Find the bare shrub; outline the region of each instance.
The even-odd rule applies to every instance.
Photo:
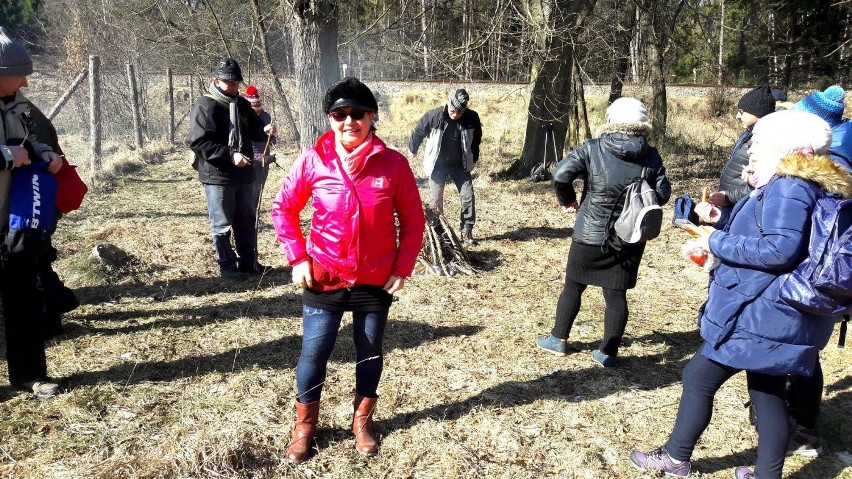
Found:
[[[407,104],[420,103],[424,102],[422,96],[416,93],[406,93],[403,97],[403,101]]]
[[[737,98],[735,90],[731,88],[723,86],[719,86],[710,90],[706,98],[707,106],[707,112],[708,116],[717,118],[728,114],[734,106]]]
[[[94,192],[100,192],[111,191],[119,181],[131,177],[147,165],[158,164],[164,162],[166,156],[174,150],[174,146],[164,140],[158,140],[139,150],[130,150],[115,153],[112,158],[108,159],[102,170],[94,172],[90,179],[91,186]]]

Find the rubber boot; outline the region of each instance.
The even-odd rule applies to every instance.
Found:
[[[378,452],[378,443],[373,431],[374,426],[373,419],[373,415],[378,397],[371,398],[362,396],[356,393],[353,404],[354,408],[352,431],[355,436],[355,442],[356,450],[363,455],[372,456]]]
[[[297,464],[303,462],[309,458],[311,453],[313,441],[317,434],[317,426],[320,404],[319,400],[310,403],[302,404],[297,401],[295,403],[297,416],[292,439],[287,448],[286,455],[289,462]]]

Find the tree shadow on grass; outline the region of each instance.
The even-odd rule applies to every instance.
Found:
[[[680,382],[682,370],[702,341],[694,331],[667,333],[666,337],[672,347],[664,353],[642,357],[627,357],[619,358],[619,368],[607,369],[595,366],[574,370],[561,370],[527,381],[508,381],[489,388],[474,396],[448,404],[437,404],[421,411],[399,414],[382,421],[382,427],[389,432],[407,429],[426,419],[445,420],[456,420],[475,410],[483,408],[503,409],[528,404],[540,399],[554,399],[571,402],[596,400],[621,391],[625,382],[630,383],[632,388],[640,390],[653,390]],[[633,340],[638,341],[659,340],[659,334],[653,333]],[[597,347],[596,343],[573,343],[578,347],[583,345]],[[579,354],[589,354],[587,350]]]
[[[477,249],[468,251],[468,256],[473,267],[482,272],[489,272],[494,270],[502,263],[501,258],[501,253],[496,250],[485,250]]]
[[[78,288],[74,290],[81,304],[96,304],[107,301],[114,301],[125,298],[149,297],[158,300],[172,296],[185,295],[198,296],[234,292],[244,292],[266,287],[290,283],[289,268],[277,268],[273,273],[263,276],[252,276],[248,279],[243,281],[236,281],[215,277],[187,277],[174,279],[154,281],[148,284],[137,282],[132,282],[113,285],[102,285]]]
[[[66,379],[65,384],[70,388],[93,385],[103,382],[113,382],[126,385],[149,381],[164,382],[194,376],[199,376],[214,372],[229,373],[256,366],[266,369],[281,369],[294,367],[301,348],[301,335],[289,335],[279,339],[230,350],[216,354],[183,358],[171,361],[156,361],[136,363],[130,362],[119,364],[102,371],[87,371],[74,374]],[[384,342],[385,351],[398,348],[411,348],[445,337],[476,334],[484,328],[477,326],[436,327],[425,323],[402,321],[389,321]],[[345,338],[352,338],[352,326],[351,322],[340,330],[337,346],[330,361],[352,362],[355,349],[341,345]]]
[[[200,326],[243,318],[259,319],[264,318],[300,317],[302,309],[302,294],[286,293],[272,298],[259,298],[236,301],[225,304],[209,304],[193,308],[178,308],[124,309],[120,311],[113,311],[84,314],[77,314],[64,322],[65,333],[61,338],[66,339],[89,335],[100,335],[104,336],[133,333],[143,331],[150,331],[156,328],[179,328],[193,326]],[[95,322],[123,322],[121,327],[102,327],[91,324]],[[139,321],[154,317],[166,317],[158,320],[144,322]],[[180,319],[172,319],[167,316],[179,316]]]
[[[111,220],[128,219],[135,219],[144,218],[151,219],[174,218],[208,218],[208,214],[202,211],[196,212],[184,212],[148,210],[148,211],[117,212],[109,214],[108,218]]]
[[[481,238],[483,240],[489,240],[493,241],[504,240],[514,241],[518,242],[523,241],[529,241],[542,238],[563,239],[568,238],[573,235],[574,231],[572,227],[563,228],[541,227],[523,227],[516,230],[497,235]]]

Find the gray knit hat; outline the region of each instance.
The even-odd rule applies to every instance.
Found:
[[[4,27],[0,27],[0,76],[26,76],[32,74],[33,70],[32,60],[27,52],[21,44],[10,38]]]

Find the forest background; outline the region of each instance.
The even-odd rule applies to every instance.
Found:
[[[295,1],[291,0],[9,0],[0,7],[0,24],[12,27],[36,57],[37,74],[67,83],[87,67],[91,55],[99,56],[105,76],[124,82],[125,65],[133,65],[139,90],[145,91],[168,68],[191,79],[189,101],[206,88],[212,66],[224,55],[239,59],[247,81],[262,85],[273,103],[282,106],[279,122],[285,135],[305,149],[325,127],[317,109],[324,89],[341,76],[354,75],[366,80],[403,80],[453,82],[518,82],[530,85],[527,123],[519,161],[508,169],[522,175],[541,157],[546,123],[554,123],[559,154],[590,136],[583,85],[610,85],[609,101],[620,96],[624,83],[650,85],[648,104],[658,137],[666,137],[668,112],[667,85],[682,83],[725,86],[753,86],[764,82],[779,88],[822,88],[835,83],[846,84],[852,74],[850,56],[852,2],[844,0],[773,0],[751,1],[717,0],[368,0],[345,2],[334,0]],[[124,88],[105,88],[118,94],[106,102],[111,110],[128,113],[132,95]],[[162,124],[144,103],[142,124],[150,138]],[[717,114],[722,114],[733,99],[720,94]],[[128,124],[107,112],[104,122],[114,127]]]

